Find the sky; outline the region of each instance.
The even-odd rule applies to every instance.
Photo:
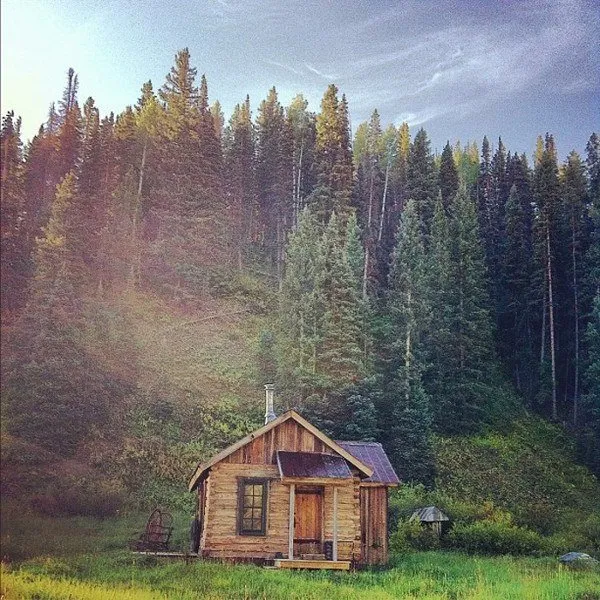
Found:
[[[555,136],[561,159],[572,149],[582,152],[592,131],[600,132],[600,0],[321,0],[53,0],[1,0],[1,113],[12,109],[23,118],[24,139],[32,137],[45,119],[50,103],[61,98],[69,66],[78,72],[80,105],[91,95],[103,114],[118,113],[137,100],[142,83],[151,78],[156,89],[162,85],[178,50],[187,46],[199,74],[206,73],[211,102],[218,98],[228,119],[233,106],[249,94],[254,111],[273,85],[285,106],[300,91],[316,113],[327,85],[333,83],[347,96],[353,130],[377,108],[384,124],[407,121],[413,134],[423,125],[432,141],[432,149],[440,153],[446,141],[479,142],[486,134],[494,144],[500,135],[509,150],[532,154],[537,136],[549,132]]]

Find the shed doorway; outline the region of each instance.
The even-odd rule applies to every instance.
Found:
[[[294,521],[294,554],[298,556],[305,554],[318,554],[322,553],[323,502],[323,487],[308,487],[298,486],[296,490],[295,500]]]

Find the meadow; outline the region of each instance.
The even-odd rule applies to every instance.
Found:
[[[324,572],[282,572],[251,565],[230,565],[192,559],[188,562],[137,555],[125,550],[127,540],[143,526],[144,516],[135,514],[102,520],[83,517],[49,519],[17,511],[17,507],[10,507],[2,514],[2,551],[3,559],[0,593],[2,600],[26,599],[31,600],[151,600],[158,599],[189,600],[198,598],[236,600],[264,599],[273,600],[313,599],[324,600],[413,598],[427,600],[467,599],[472,600],[564,600],[600,600],[600,575],[599,571],[575,570],[561,566],[554,557],[532,558],[471,556],[457,552],[410,552],[394,555],[388,568],[359,571],[354,573]],[[183,515],[177,515],[174,547],[185,548],[187,521]]]

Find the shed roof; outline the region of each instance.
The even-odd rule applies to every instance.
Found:
[[[363,479],[363,483],[373,483],[387,485],[398,485],[400,481],[391,464],[381,444],[376,442],[348,441],[337,441],[338,444],[357,459],[372,469],[373,473],[370,477]]]
[[[332,454],[284,451],[277,451],[277,460],[281,478],[313,478],[336,479],[351,479],[352,477],[348,464],[344,458]]]
[[[444,514],[441,510],[434,506],[431,506],[418,509],[412,514],[410,520],[415,520],[417,519],[422,522],[431,522],[450,521],[449,517]]]

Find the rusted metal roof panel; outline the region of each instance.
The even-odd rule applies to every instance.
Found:
[[[361,462],[373,469],[373,474],[371,477],[361,480],[365,483],[380,483],[384,485],[398,485],[400,481],[393,468],[381,444],[376,442],[346,441],[336,441],[339,445]]]
[[[332,454],[301,452],[277,451],[277,460],[281,478],[315,478],[338,479],[350,479],[352,476],[348,464],[344,458]]]

